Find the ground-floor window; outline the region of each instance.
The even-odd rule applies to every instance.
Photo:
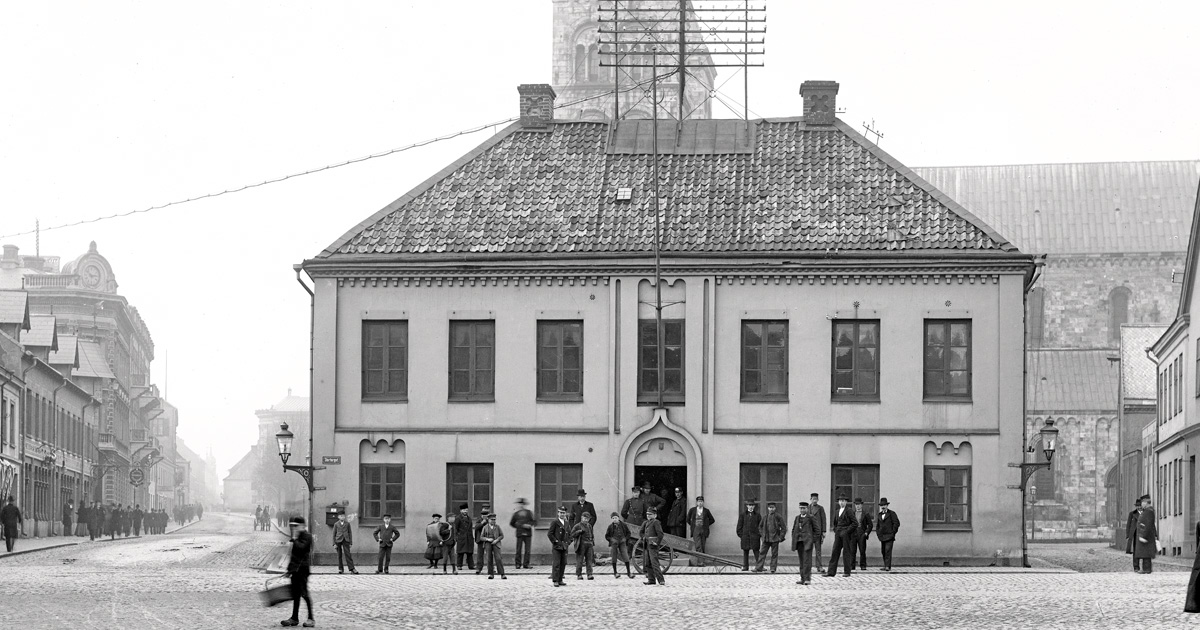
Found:
[[[836,508],[836,501],[839,496],[845,496],[847,500],[852,502],[857,498],[862,498],[865,512],[874,515],[879,496],[879,465],[832,465],[832,477],[833,482],[832,493],[830,497],[830,505]]]
[[[360,481],[362,518],[366,520],[380,520],[384,514],[390,514],[394,523],[404,523],[404,498],[405,464],[362,464],[360,468]]]
[[[924,470],[924,522],[926,526],[969,527],[971,522],[970,513],[970,483],[971,471],[969,467],[961,466],[926,466]]]
[[[547,525],[557,517],[558,506],[566,505],[576,501],[582,484],[582,464],[536,464],[535,469],[536,486],[535,494],[536,513],[539,525]]]
[[[458,514],[460,504],[467,503],[472,516],[479,515],[484,505],[492,507],[493,481],[493,464],[447,464],[447,503],[446,514]]]
[[[765,514],[767,503],[773,502],[777,504],[777,511],[786,518],[787,510],[787,464],[752,464],[742,463],[740,471],[740,487],[739,509],[743,509],[747,501],[754,501],[757,506],[756,510],[760,514]]]

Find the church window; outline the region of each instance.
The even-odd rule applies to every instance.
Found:
[[[1041,347],[1044,339],[1045,323],[1044,317],[1045,311],[1045,288],[1039,287],[1030,291],[1027,304],[1028,311],[1027,342],[1029,347],[1036,348]]]
[[[1109,341],[1114,342],[1119,341],[1120,335],[1120,327],[1129,321],[1129,303],[1131,295],[1131,291],[1126,287],[1123,286],[1113,289],[1109,296]]]
[[[586,77],[587,67],[587,53],[584,44],[577,44],[575,54],[575,65],[572,79],[576,82],[584,81]]]
[[[592,44],[588,47],[587,54],[587,81],[594,82],[599,79],[599,56],[597,53],[597,44]]]

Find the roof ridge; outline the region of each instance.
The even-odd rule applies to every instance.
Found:
[[[1077,162],[1066,161],[1048,162],[981,164],[912,166],[913,169],[940,169],[963,168],[989,168],[1035,166],[1065,166],[1070,165],[1074,166],[1085,165],[1150,164],[1167,164],[1171,163],[1184,164],[1192,163],[1200,165],[1200,158],[1195,159],[1157,160],[1098,161],[1094,162],[1083,161]]]

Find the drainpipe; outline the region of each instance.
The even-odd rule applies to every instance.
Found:
[[[20,436],[20,469],[22,480],[22,486],[21,501],[25,502],[28,496],[28,475],[24,474],[25,470],[25,459],[26,453],[25,442],[26,420],[28,416],[27,393],[28,389],[26,377],[27,373],[37,365],[36,358],[32,353],[25,351],[23,358],[32,359],[31,364],[22,371],[22,400],[20,401],[22,412],[21,414],[22,418]],[[35,521],[35,531],[36,529],[36,519]]]
[[[53,390],[52,397],[52,426],[51,453],[53,454],[58,447],[59,437],[59,411],[57,405],[57,396],[59,391],[69,383],[63,376],[63,382]],[[62,471],[58,475],[58,484],[52,484],[50,511],[51,518],[48,526],[50,534],[53,535],[55,519],[55,506],[61,495],[62,475]],[[52,479],[54,475],[53,466],[51,466]],[[65,463],[65,450],[64,452],[64,465]],[[57,492],[52,491],[56,488]]]
[[[309,377],[310,392],[309,415],[309,466],[315,466],[314,441],[314,415],[315,393],[314,351],[315,335],[314,329],[315,319],[315,292],[301,279],[302,265],[294,265],[293,268],[296,274],[296,280],[310,296],[310,324]],[[310,531],[316,531],[315,510],[315,492],[310,492],[309,497],[308,522]],[[315,563],[316,553],[311,554]]]

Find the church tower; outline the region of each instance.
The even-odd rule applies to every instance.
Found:
[[[614,115],[614,72],[618,72],[621,92],[620,116],[629,119],[648,119],[652,117],[650,98],[646,94],[652,74],[650,67],[601,67],[600,44],[600,0],[551,0],[553,7],[553,87],[557,95],[555,118],[559,120],[609,120]],[[689,68],[690,74],[684,78],[684,119],[710,119],[712,114],[710,92],[716,78],[715,68]],[[673,76],[659,81],[660,120],[679,116],[679,77]],[[649,44],[625,57],[632,62],[649,63]],[[654,8],[663,4],[659,1],[623,0],[620,6]],[[659,75],[672,71],[670,66],[659,68]]]

